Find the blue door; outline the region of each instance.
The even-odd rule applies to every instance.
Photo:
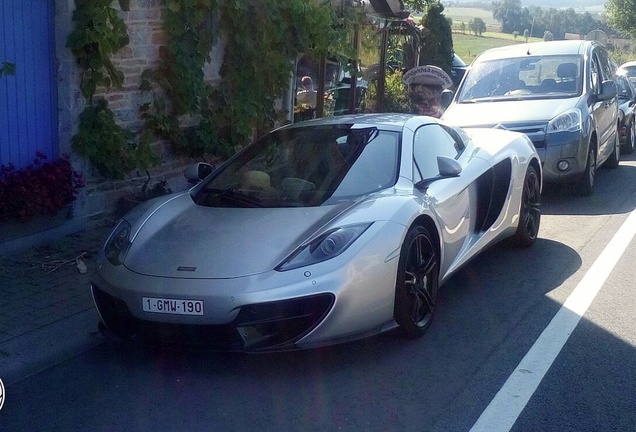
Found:
[[[5,62],[15,63],[16,72],[14,76],[1,76],[0,81],[0,165],[12,163],[17,167],[22,167],[31,163],[35,156],[36,151],[41,151],[51,160],[58,158],[57,133],[57,105],[55,79],[55,67],[54,0],[0,0],[0,63]]]

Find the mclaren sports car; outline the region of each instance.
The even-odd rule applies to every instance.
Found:
[[[401,114],[364,114],[311,120],[281,127],[250,144],[224,163],[214,168],[202,162],[188,167],[183,173],[193,184],[189,190],[142,203],[120,220],[106,241],[91,283],[92,295],[101,320],[101,331],[118,340],[186,342],[220,350],[253,352],[310,348],[353,340],[390,330],[408,337],[423,335],[433,318],[438,290],[451,275],[482,251],[505,238],[512,246],[529,247],[539,235],[542,168],[534,146],[524,134],[498,129],[461,129],[432,118]]]

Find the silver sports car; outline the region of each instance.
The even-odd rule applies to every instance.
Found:
[[[263,351],[314,347],[352,340],[398,327],[407,336],[421,336],[432,320],[439,286],[469,260],[494,243],[506,238],[522,248],[534,244],[539,231],[542,166],[531,142],[524,134],[494,129],[462,130],[428,117],[394,114],[369,114],[312,120],[279,128],[250,145],[215,170],[202,163],[188,168],[184,174],[197,184],[189,190],[140,205],[122,219],[106,241],[91,287],[103,331],[120,339],[174,341],[182,340],[221,350]]]

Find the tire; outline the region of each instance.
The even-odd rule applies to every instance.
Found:
[[[621,150],[620,140],[618,135],[618,131],[617,131],[615,139],[615,143],[613,152],[612,153],[605,163],[605,166],[611,169],[618,167],[620,159],[620,148]]]
[[[408,232],[401,249],[396,280],[394,315],[395,319],[403,334],[409,337],[421,336],[432,322],[439,283],[439,256],[432,237],[424,227],[414,226]]]
[[[636,124],[636,120],[632,119],[632,121],[630,125],[626,143],[625,142],[624,153],[627,154],[631,154],[634,152],[635,148],[636,130],[635,131]]]
[[[526,172],[524,181],[519,214],[519,224],[513,238],[514,245],[518,247],[528,247],[535,243],[538,236],[541,214],[540,206],[541,198],[541,184],[537,171],[533,166],[529,166]]]
[[[586,165],[584,172],[578,184],[579,193],[583,196],[591,196],[593,192],[594,188],[595,179],[596,171],[596,153],[594,145],[590,143]]]

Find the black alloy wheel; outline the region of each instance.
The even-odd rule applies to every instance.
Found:
[[[519,215],[519,224],[513,238],[515,245],[519,247],[529,247],[535,242],[538,236],[541,214],[540,204],[541,202],[541,184],[537,171],[533,166],[529,166],[526,172],[524,182]]]
[[[439,282],[439,257],[431,236],[425,228],[420,226],[414,226],[408,231],[401,250],[396,285],[395,304],[394,315],[397,323],[405,335],[413,337],[422,335],[431,323],[433,317]]]

